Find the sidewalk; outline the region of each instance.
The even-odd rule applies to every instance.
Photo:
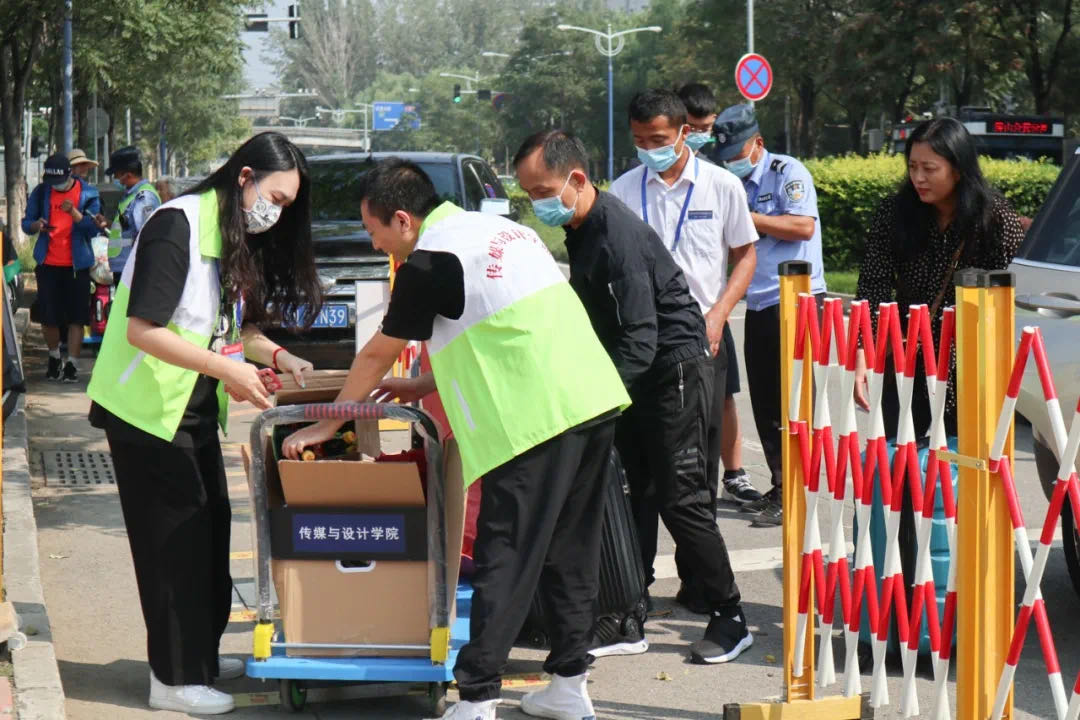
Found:
[[[42,454],[57,451],[107,452],[103,433],[88,426],[85,388],[91,362],[84,362],[82,382],[74,386],[43,381],[45,353],[37,326],[32,326],[24,348],[28,381],[27,416],[42,585],[69,719],[185,718],[181,714],[151,711],[147,706],[148,680],[144,630],[126,536],[115,486],[67,487],[45,473]],[[702,635],[705,618],[685,612],[672,601],[679,584],[670,560],[674,545],[662,528],[654,595],[659,612],[646,626],[650,649],[646,655],[601,659],[593,669],[589,687],[600,720],[704,720],[720,717],[724,703],[776,698],[781,690],[781,588],[778,559],[779,529],[749,529],[747,517],[727,505],[719,513],[719,524],[729,546],[755,643],[738,661],[721,667],[691,665],[686,659],[686,644]],[[370,697],[385,692],[385,686],[311,691],[303,718],[381,720],[420,719],[428,716],[423,696]],[[248,501],[239,450],[255,412],[240,404],[231,415],[232,433],[225,446],[233,510],[232,573],[241,594],[250,601],[252,582]],[[1018,704],[1014,718],[1045,718],[1053,714],[1035,633],[1030,633],[1017,679]],[[245,679],[223,683],[221,689],[236,694],[239,707],[233,717],[279,719],[286,711],[277,705],[278,685]],[[1064,632],[1079,607],[1058,548],[1054,548],[1043,589],[1055,628]],[[543,653],[515,649],[506,672],[516,676],[505,691],[499,718],[524,720],[517,703],[541,672]],[[764,486],[764,464],[750,418],[746,393],[736,395],[745,436],[744,463],[759,486]],[[1018,484],[1026,515],[1033,518],[1046,505],[1025,446],[1018,463]],[[222,653],[245,658],[251,651],[251,622],[232,622],[223,640]],[[1059,649],[1066,675],[1080,668],[1080,647],[1059,635]],[[925,713],[930,707],[932,679],[921,675],[917,689]],[[894,671],[889,678],[890,696],[898,699],[901,679]],[[896,707],[880,709],[876,717],[895,717]],[[735,317],[735,336],[741,337],[741,317]],[[863,687],[869,690],[869,677],[864,668]],[[822,694],[838,694],[835,685]],[[841,653],[842,640],[833,645]]]

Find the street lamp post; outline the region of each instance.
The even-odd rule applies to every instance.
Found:
[[[662,28],[658,26],[651,26],[630,29],[612,33],[610,24],[608,24],[606,33],[593,29],[563,24],[559,24],[556,29],[563,31],[579,31],[594,35],[595,44],[598,51],[608,58],[607,84],[608,88],[608,152],[607,165],[609,182],[614,180],[613,146],[613,58],[623,50],[626,36],[638,32],[661,32]]]

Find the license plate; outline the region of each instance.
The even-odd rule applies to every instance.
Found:
[[[323,306],[318,316],[312,326],[314,328],[349,328],[349,316],[347,304],[328,304]],[[298,312],[298,324],[303,325],[303,314]]]

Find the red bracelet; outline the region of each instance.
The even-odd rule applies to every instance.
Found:
[[[279,346],[272,354],[272,365],[276,370],[280,370],[276,360],[278,353],[283,352],[284,348]]]

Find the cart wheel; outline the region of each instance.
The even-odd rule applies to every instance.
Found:
[[[531,648],[542,649],[548,646],[548,637],[545,631],[534,628],[526,631],[523,639],[526,646]]]
[[[446,712],[447,705],[446,696],[448,683],[442,682],[429,683],[428,690],[428,697],[432,712],[435,716],[440,717]]]
[[[307,690],[300,682],[295,680],[284,679],[280,681],[280,696],[281,704],[291,712],[297,713],[302,711],[306,703]]]

